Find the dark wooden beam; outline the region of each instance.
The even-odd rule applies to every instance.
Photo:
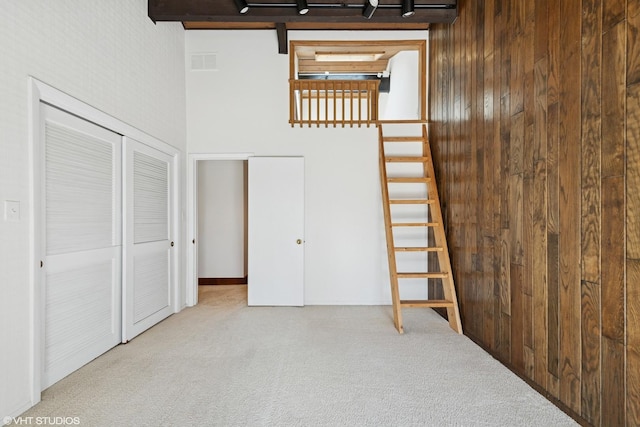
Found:
[[[401,23],[368,23],[370,22],[342,24],[334,23],[290,22],[285,24],[288,30],[314,30],[318,31],[341,30],[363,31],[410,30],[417,30],[421,31],[429,29],[430,24],[421,22]],[[215,30],[272,29],[276,29],[276,22],[220,22],[198,21],[187,21],[182,23],[186,30],[195,30],[204,29]]]
[[[309,12],[305,15],[298,15],[295,0],[270,0],[248,1],[249,11],[245,14],[239,13],[233,0],[148,0],[148,16],[154,21],[176,21],[187,22],[202,21],[206,22],[245,23],[253,22],[294,23],[368,24],[392,24],[390,23],[413,25],[417,23],[449,23],[454,21],[457,15],[457,0],[415,0],[415,14],[408,18],[401,18],[401,0],[381,0],[377,9],[372,18],[368,20],[362,16],[364,0],[309,0]]]
[[[288,36],[287,31],[286,24],[282,23],[276,23],[276,27],[278,42],[278,48],[279,54],[288,54]]]

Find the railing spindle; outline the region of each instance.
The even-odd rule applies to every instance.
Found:
[[[367,112],[368,117],[368,121],[367,126],[369,127],[372,122],[372,114],[373,100],[373,96],[375,93],[375,85],[371,82],[370,81],[369,86],[367,93],[368,93],[367,104],[368,114]]]
[[[341,112],[342,122],[342,126],[344,129],[345,125],[346,114],[345,109],[345,95],[344,82],[340,82],[341,88],[341,94],[342,108]]]
[[[358,127],[361,127],[362,119],[362,98],[361,100],[362,92],[361,88],[362,86],[362,82],[358,82],[357,87],[358,85]]]
[[[336,98],[337,94],[336,89],[336,85],[335,81],[333,82],[332,83],[333,103],[333,126],[335,129],[336,125],[336,113],[337,115],[336,108],[337,99]]]
[[[329,82],[326,82],[324,86],[325,86],[324,90],[325,98],[325,115],[324,120],[325,128],[328,127],[328,119],[329,121],[328,112],[328,102],[329,104],[328,97],[328,92]]]

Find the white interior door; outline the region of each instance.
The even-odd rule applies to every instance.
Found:
[[[40,280],[43,287],[43,365],[41,387],[46,388],[119,343],[121,338],[121,136],[55,108],[41,104],[41,139],[43,143],[42,203],[42,246],[44,254]]]
[[[248,304],[252,306],[304,306],[304,159],[300,157],[251,157],[248,161]]]
[[[126,170],[125,195],[125,247],[124,284],[125,304],[123,316],[123,342],[127,341],[164,319],[173,313],[173,296],[174,292],[172,252],[174,244],[172,236],[172,170],[172,156],[131,139],[125,137],[125,166]]]

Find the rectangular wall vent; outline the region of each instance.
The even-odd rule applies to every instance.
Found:
[[[196,71],[212,71],[217,70],[217,58],[215,53],[206,53],[204,54],[193,54],[191,57],[191,70]]]

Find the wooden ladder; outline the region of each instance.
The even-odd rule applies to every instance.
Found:
[[[393,308],[394,324],[399,333],[404,333],[401,308],[412,307],[446,308],[449,325],[455,331],[461,334],[462,328],[441,210],[426,126],[422,124],[422,134],[418,136],[383,136],[383,124],[379,124],[379,158],[384,216]],[[399,283],[403,279],[441,279],[444,299],[400,300]],[[439,271],[397,272],[397,264],[399,255],[417,252],[437,254]],[[432,229],[435,246],[429,246],[426,237],[424,246],[397,247],[394,238],[394,230],[409,228],[413,230],[422,230],[421,236],[426,236],[425,230]],[[395,221],[392,211],[395,205],[428,205],[426,218],[417,222]],[[387,165],[392,163],[421,163],[420,172],[413,176],[401,176],[395,177],[387,175]],[[385,144],[421,144],[421,148],[416,147],[418,155],[385,155]],[[404,188],[410,190],[421,184],[426,186],[426,198],[390,198],[390,187],[395,191]]]

